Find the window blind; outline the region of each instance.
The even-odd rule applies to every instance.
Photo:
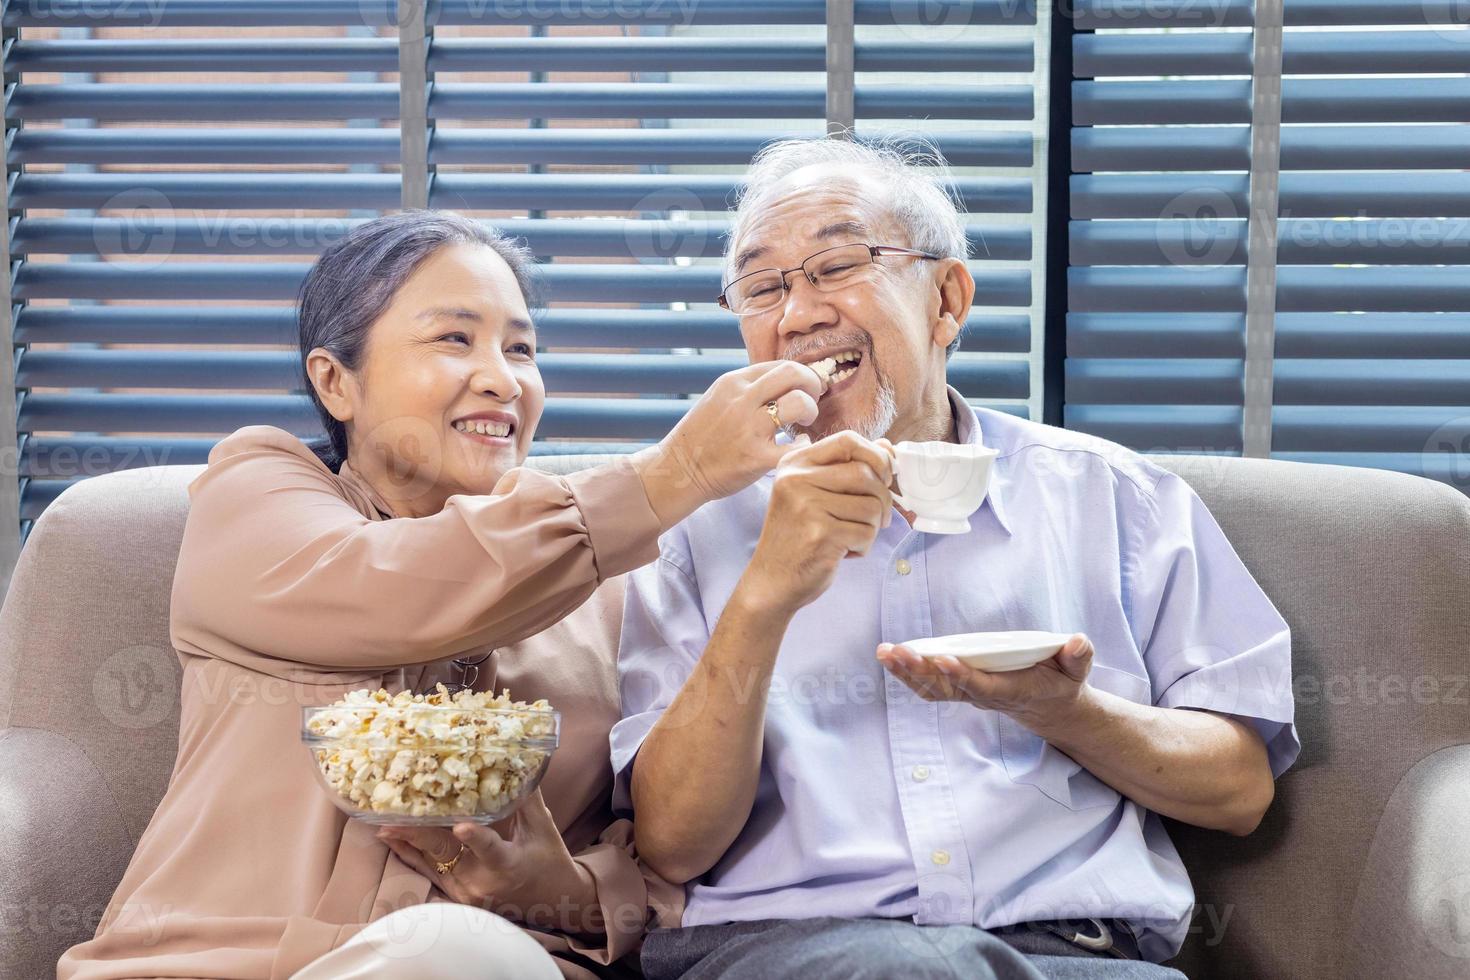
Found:
[[[1384,467],[1448,481],[1470,491],[1470,257],[1470,127],[1470,35],[1451,5],[1431,0],[1365,0],[1355,3],[1285,0],[1272,437],[1275,458]],[[1252,65],[1249,3],[1086,1],[1078,7],[1075,35],[1065,423],[1146,450],[1240,452]]]
[[[354,225],[401,204],[397,5],[373,0],[28,3],[7,6],[7,108],[22,526],[75,480],[122,467],[203,461],[214,442],[240,425],[264,423],[316,437],[320,424],[298,384],[291,300],[315,253]],[[736,320],[716,307],[726,211],[752,153],[774,138],[825,132],[825,2],[558,2],[433,3],[427,17],[428,205],[474,215],[526,240],[541,262],[549,305],[540,319],[540,364],[549,395],[536,452],[607,450],[660,438],[715,376],[745,364]],[[1028,414],[1032,398],[1034,202],[1037,38],[1034,9],[991,0],[952,5],[936,20],[921,0],[857,0],[855,130],[859,136],[898,131],[932,136],[956,167],[955,190],[967,208],[978,294],[951,380],[974,401]]]

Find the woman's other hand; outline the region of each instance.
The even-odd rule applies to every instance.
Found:
[[[601,933],[605,927],[592,874],[572,859],[538,788],[511,817],[497,825],[503,832],[467,821],[455,825],[451,830],[433,827],[383,827],[377,835],[404,862],[430,880],[454,901],[477,906],[530,926],[574,934]],[[453,863],[452,871],[438,873],[436,863]]]
[[[813,368],[792,360],[780,360],[756,364],[721,375],[661,443],[637,454],[634,459],[654,510],[664,528],[673,526],[704,503],[737,493],[774,468],[792,447],[810,443],[804,436],[789,444],[776,443],[777,428],[766,406],[774,403],[783,426],[810,425],[818,416],[817,400],[825,390],[823,381]]]

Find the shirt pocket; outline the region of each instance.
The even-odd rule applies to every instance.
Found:
[[[1115,806],[1121,797],[1119,793],[1062,752],[1004,713],[999,713],[999,742],[1004,769],[1012,782],[1033,787],[1054,801],[1072,810],[1080,810],[1103,806]],[[1094,664],[1088,682],[1098,688],[1140,704],[1152,704],[1149,679],[1114,668]]]

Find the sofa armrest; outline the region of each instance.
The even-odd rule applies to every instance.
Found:
[[[1364,977],[1412,976],[1421,980],[1463,978],[1470,973],[1470,820],[1466,820],[1466,801],[1470,799],[1470,745],[1456,745],[1431,753],[1404,774],[1385,805],[1360,878],[1347,941],[1347,976]]]
[[[0,850],[0,930],[7,938],[0,946],[0,980],[27,980],[54,975],[57,960],[67,948],[91,937],[126,867],[136,843],[126,829],[122,813],[100,772],[73,742],[57,733],[31,728],[0,729],[0,823],[6,838]]]

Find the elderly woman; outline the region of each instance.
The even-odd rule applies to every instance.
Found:
[[[631,826],[611,818],[607,732],[618,716],[613,657],[621,607],[621,574],[656,558],[658,535],[706,502],[745,488],[781,458],[772,423],[813,421],[821,380],[802,364],[754,365],[719,378],[662,443],[617,462],[559,478],[522,468],[545,403],[527,294],[533,266],[529,254],[473,221],[443,212],[407,212],[367,223],[323,253],[303,284],[298,317],[304,373],[331,442],[316,450],[281,429],[252,425],[219,442],[195,482],[172,594],[171,635],[184,669],[178,755],[170,784],[93,939],[66,952],[58,978],[526,978],[609,974],[654,920],[677,917],[683,896],[644,871],[633,850]],[[455,681],[471,663],[476,689],[508,688],[517,699],[547,698],[564,713],[562,743],[541,788],[507,825],[379,833],[339,811],[316,780],[299,736],[302,705],[327,704],[352,689]]]

